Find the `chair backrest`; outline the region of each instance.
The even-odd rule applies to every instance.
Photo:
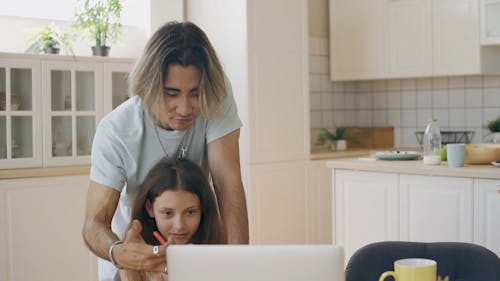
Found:
[[[437,270],[442,277],[449,276],[451,281],[500,281],[500,258],[486,248],[479,245],[459,242],[437,242],[431,243],[396,241],[387,241],[369,244],[361,248],[352,255],[346,267],[346,281],[376,281],[383,272],[395,269],[393,266],[394,261],[399,259],[416,257],[432,259],[436,261],[438,265]],[[391,276],[385,280],[393,280]]]

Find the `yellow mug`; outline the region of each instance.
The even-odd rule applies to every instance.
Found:
[[[393,277],[395,281],[436,281],[437,277],[437,265],[436,261],[428,259],[418,258],[410,258],[398,260],[394,262],[394,271],[386,271],[380,276],[379,281],[382,281],[389,276]]]

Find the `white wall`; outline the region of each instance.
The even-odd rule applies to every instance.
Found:
[[[156,29],[168,21],[182,21],[185,17],[185,5],[184,0],[151,0],[150,12],[149,29],[149,34],[153,33]]]
[[[41,27],[53,21],[51,20],[10,16],[0,16],[0,33],[4,39],[0,43],[0,52],[5,52],[24,53],[28,46],[28,40],[32,33]],[[136,57],[140,52],[146,41],[146,36],[144,30],[138,27],[130,26],[123,26],[122,34],[120,42],[111,44],[110,56],[117,57]],[[91,47],[95,43],[85,39],[81,39],[74,43],[74,49],[75,55],[87,56],[91,56]],[[65,21],[54,21],[58,25],[65,27],[69,26],[71,22]]]
[[[243,125],[240,138],[240,152],[243,184],[247,187],[248,177],[247,173],[248,153],[248,116],[247,55],[247,33],[246,0],[190,0],[186,2],[186,19],[193,22],[205,31],[216,51],[231,82],[233,91]],[[227,11],[222,18],[220,12],[221,10]]]
[[[65,0],[49,0],[45,1],[31,0],[17,0],[0,5],[0,33],[2,37],[9,39],[0,41],[0,52],[12,52],[21,53],[25,51],[28,46],[28,39],[34,31],[47,24],[53,22],[63,27],[68,27],[71,23],[74,13],[76,0],[69,1]],[[161,25],[167,21],[174,20],[183,21],[184,7],[184,0],[125,0],[120,20],[123,25],[122,34],[119,41],[112,43],[110,57],[138,57],[148,37]],[[95,44],[91,41],[85,38],[75,41],[74,51],[76,55],[91,56],[90,46]]]

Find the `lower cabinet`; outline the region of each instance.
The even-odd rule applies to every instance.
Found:
[[[490,249],[500,255],[500,242],[498,238],[500,231],[500,196],[497,185],[500,181],[466,178],[412,175],[389,173],[368,172],[334,169],[333,186],[335,201],[334,209],[335,215],[334,230],[335,242],[345,248],[346,262],[356,250],[369,243],[393,240],[427,242],[450,241],[477,243]]]
[[[333,213],[332,206],[332,191],[331,186],[332,176],[332,172],[331,168],[326,167],[327,160],[313,160],[308,162],[306,173],[306,187],[308,191],[309,197],[308,201],[310,206],[309,211],[309,239],[308,243],[315,244],[330,244],[336,240],[332,235],[332,219]]]
[[[260,164],[253,164],[249,166],[250,178],[250,187],[247,195],[250,227],[250,242],[253,244],[301,244],[306,243],[308,236],[308,216],[307,191],[305,187],[306,171],[304,162],[290,162],[286,163]]]
[[[407,241],[435,242],[440,241],[452,241],[473,242],[473,180],[469,178],[433,177],[427,176],[405,175],[400,175],[399,180],[400,200],[399,198],[400,210],[400,239]]]
[[[500,257],[500,180],[478,179],[474,181],[474,243],[475,243],[485,246],[494,252]]]
[[[283,163],[257,164],[250,165],[250,185],[247,192],[247,200],[249,213],[250,231],[250,243],[255,244],[328,244],[332,243],[331,169],[326,167],[326,161],[298,161]]]
[[[88,175],[68,176],[7,180],[0,180],[0,253],[0,280],[13,281],[26,281],[35,280],[42,281],[65,280],[86,281],[97,280],[97,269],[96,258],[87,249],[83,241],[81,231],[83,223],[86,193],[88,186]]]
[[[367,244],[379,241],[390,240],[399,240],[399,234],[398,223],[399,219],[398,188],[397,174],[360,172],[344,170],[335,170],[333,178],[334,186],[335,208],[335,243],[344,246],[346,263],[356,250]]]

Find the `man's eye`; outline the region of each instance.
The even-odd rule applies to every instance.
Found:
[[[165,93],[164,94],[171,97],[174,97],[178,95],[178,92],[174,91],[171,91],[167,90],[163,92]]]

